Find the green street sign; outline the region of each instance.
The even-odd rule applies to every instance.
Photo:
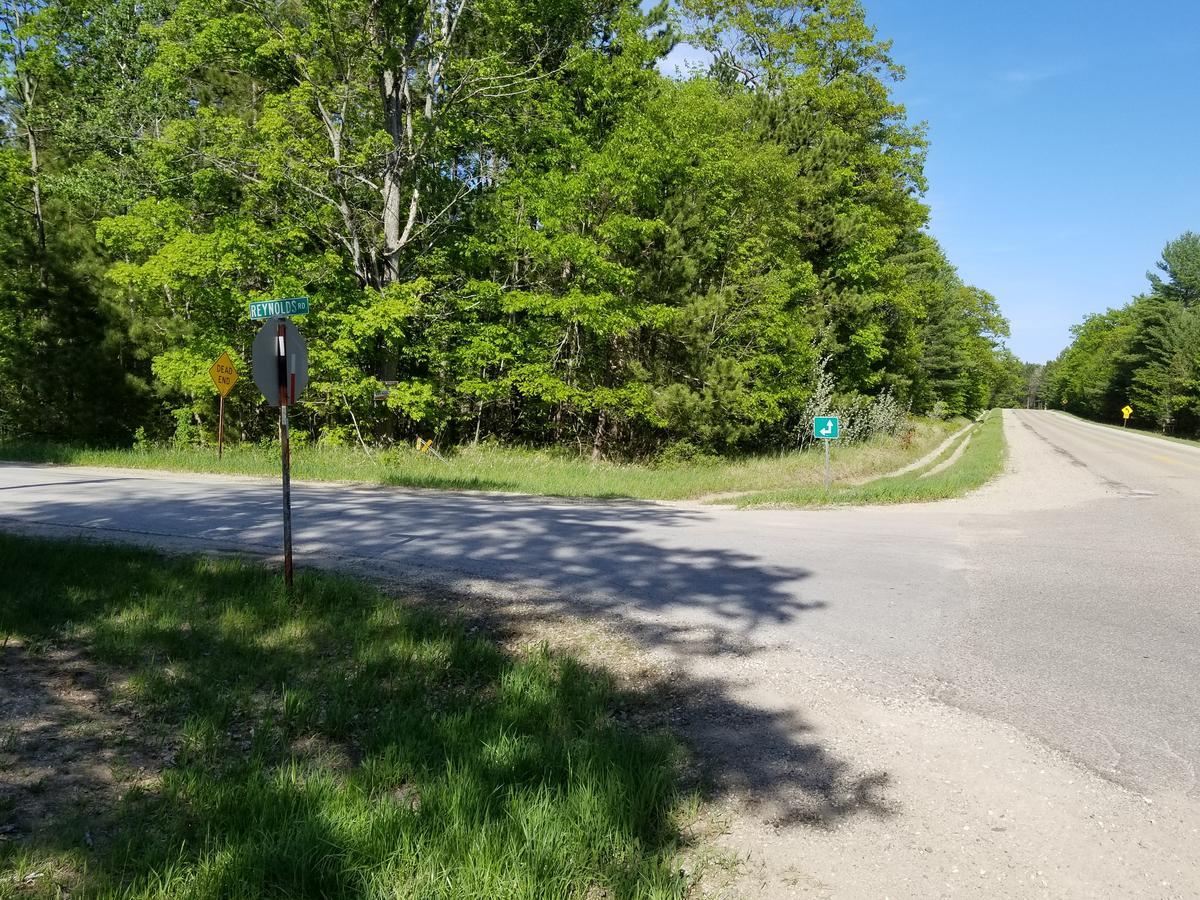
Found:
[[[309,313],[309,298],[305,296],[275,300],[261,301],[250,301],[249,306],[249,314],[251,319],[267,319],[275,317],[287,317]]]
[[[824,417],[814,417],[813,424],[813,434],[815,438],[820,439],[829,440],[838,439],[840,434],[840,421],[838,417],[834,416],[828,416]]]

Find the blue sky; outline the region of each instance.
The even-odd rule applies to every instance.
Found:
[[[1053,358],[1070,340],[1069,328],[1086,314],[1123,304],[1146,287],[1145,274],[1159,258],[1164,243],[1187,230],[1200,231],[1200,0],[1149,0],[1140,4],[1102,0],[1010,0],[1004,4],[978,0],[865,0],[868,15],[881,37],[893,39],[893,57],[907,69],[907,78],[895,88],[912,121],[928,122],[930,145],[927,168],[933,231],[964,279],[995,294],[1012,325],[1011,347],[1023,360],[1040,362]]]

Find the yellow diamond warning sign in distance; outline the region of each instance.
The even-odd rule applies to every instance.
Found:
[[[1131,415],[1133,411],[1133,407],[1127,405],[1121,409],[1124,419],[1128,419]]]
[[[222,397],[227,396],[239,377],[233,362],[228,353],[223,353],[210,369],[210,375],[218,391]]]

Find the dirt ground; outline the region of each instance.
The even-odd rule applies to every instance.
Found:
[[[105,815],[127,791],[153,789],[161,769],[173,759],[169,741],[137,718],[136,712],[112,697],[113,676],[78,652],[61,648],[29,647],[11,638],[0,646],[0,842],[19,843],[36,836],[43,845],[60,839],[64,846],[90,846],[104,838]],[[46,879],[66,886],[72,873],[42,870],[22,874],[20,886],[31,886]]]

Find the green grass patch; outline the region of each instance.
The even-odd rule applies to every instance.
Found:
[[[761,492],[734,500],[739,507],[782,507],[877,504],[928,501],[958,497],[981,486],[1001,471],[1006,451],[1002,426],[1002,415],[997,409],[984,415],[983,421],[957,440],[936,458],[921,468],[900,476],[882,477],[858,485],[834,484],[827,492],[823,485],[811,485],[784,491]],[[926,477],[920,477],[951,457],[960,444],[969,437],[970,442],[962,456],[946,469]]]
[[[778,455],[679,465],[594,464],[571,453],[482,446],[461,448],[445,455],[445,462],[407,448],[395,448],[368,456],[359,448],[310,446],[293,448],[293,476],[300,479],[363,482],[428,488],[490,490],[570,497],[657,499],[688,499],[723,493],[775,490],[799,484],[819,483],[824,468],[821,448]],[[179,471],[274,476],[280,471],[278,447],[228,446],[221,461],[212,447],[155,447],[128,449],[101,449],[9,440],[0,444],[0,459],[75,465],[140,468]],[[955,428],[957,423],[917,419],[906,438],[882,438],[838,449],[838,478],[863,479],[893,471],[929,452]]]
[[[312,897],[529,898],[682,897],[688,885],[673,862],[678,846],[678,746],[669,735],[644,733],[617,720],[624,701],[607,675],[545,648],[517,656],[441,617],[399,602],[356,580],[299,572],[292,598],[268,571],[235,561],[164,557],[137,549],[0,536],[0,636],[7,667],[76,650],[100,675],[105,707],[127,724],[106,742],[169,760],[153,778],[113,761],[114,784],[96,783],[93,809],[60,788],[56,778],[89,771],[97,745],[68,766],[49,759],[46,775],[23,795],[0,777],[0,826],[29,800],[62,794],[59,813],[0,843],[0,897],[56,896],[60,884],[78,896],[139,898]],[[52,716],[36,738],[22,732],[0,747],[7,764],[97,737]]]

